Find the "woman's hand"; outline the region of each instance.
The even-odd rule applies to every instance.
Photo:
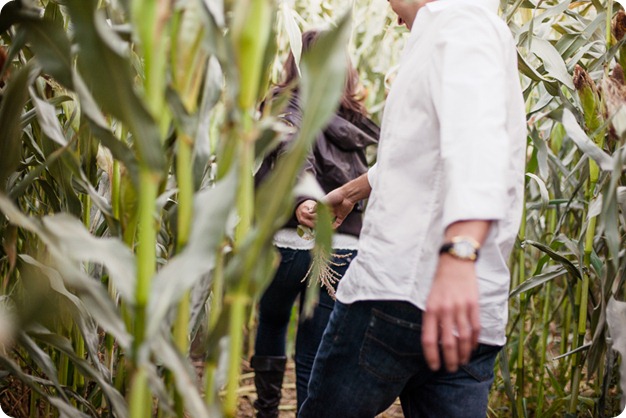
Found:
[[[315,228],[316,216],[316,210],[317,202],[313,200],[304,200],[296,209],[295,214],[298,221],[301,225],[311,228]]]

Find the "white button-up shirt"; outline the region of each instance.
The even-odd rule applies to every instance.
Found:
[[[507,263],[521,221],[523,200],[526,139],[525,109],[518,75],[515,45],[508,27],[497,15],[497,0],[439,0],[427,4],[419,10],[401,60],[400,68],[387,99],[382,124],[377,163],[367,174],[372,189],[359,242],[359,253],[340,282],[337,297],[343,304],[362,300],[405,300],[424,310],[438,261],[438,251],[443,242],[445,228],[456,221],[471,220],[493,220],[476,265],[479,283],[481,331],[479,342],[504,345],[510,275]]]

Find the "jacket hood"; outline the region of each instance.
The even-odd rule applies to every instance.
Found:
[[[368,118],[362,115],[357,115],[355,121],[350,121],[344,117],[338,112],[333,115],[324,131],[328,140],[343,151],[347,151],[352,152],[377,143],[380,133],[380,128],[372,121]],[[302,118],[302,111],[300,107],[300,101],[297,90],[289,99],[288,104],[282,117],[286,121],[296,126],[299,126]]]
[[[344,151],[355,151],[377,143],[380,131],[377,125],[366,117],[359,116],[355,121],[351,122],[339,115],[334,115],[326,129],[324,130],[327,135],[328,140]]]

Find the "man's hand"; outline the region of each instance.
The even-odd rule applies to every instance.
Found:
[[[355,202],[351,201],[345,194],[343,188],[339,188],[334,190],[327,194],[324,198],[325,203],[330,206],[333,212],[335,219],[333,223],[333,228],[338,228],[347,216],[353,209]]]
[[[315,228],[316,216],[316,210],[317,202],[313,200],[304,200],[296,209],[295,214],[298,221],[301,225],[311,228]]]
[[[478,291],[478,286],[474,261],[460,260],[448,254],[441,254],[438,266],[427,302],[423,318],[422,341],[425,359],[432,370],[439,370],[441,363],[439,352],[439,342],[443,355],[443,361],[448,371],[453,372],[457,370],[458,366],[468,362],[472,351],[477,346],[480,329]]]
[[[333,228],[338,228],[353,209],[355,204],[360,200],[367,198],[372,190],[368,180],[368,174],[366,173],[359,177],[328,193],[322,200],[332,209],[335,219],[333,223]]]

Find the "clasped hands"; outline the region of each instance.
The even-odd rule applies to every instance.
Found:
[[[480,328],[477,279],[474,262],[457,259],[447,254],[441,254],[423,316],[422,331],[422,344],[427,365],[433,370],[437,370],[441,367],[442,359],[447,371],[454,372],[461,365],[466,364],[470,359],[472,351],[477,347]],[[325,195],[324,201],[332,210],[335,217],[333,227],[337,228],[351,211],[356,203],[347,198],[340,188]],[[315,228],[317,202],[313,200],[304,200],[296,209],[295,214],[300,224],[311,228]]]

